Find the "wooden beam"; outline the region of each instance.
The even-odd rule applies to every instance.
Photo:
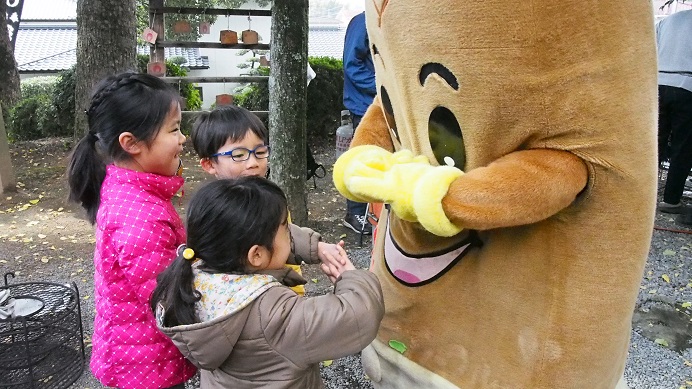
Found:
[[[227,44],[223,44],[219,42],[206,42],[184,41],[159,41],[158,38],[155,47],[175,47],[198,48],[212,48],[229,49],[270,50],[270,44],[237,44],[233,45]]]
[[[206,14],[211,15],[240,16],[272,16],[272,10],[235,9],[204,8],[186,7],[171,7],[156,6],[150,7],[149,14]]]
[[[202,112],[210,112],[207,110],[201,110],[199,111],[183,111],[181,112],[183,116],[194,115],[198,114]],[[268,117],[268,111],[249,111],[251,112],[260,118]]]
[[[165,81],[171,83],[177,83],[183,81],[193,83],[237,83],[260,82],[268,82],[269,76],[247,76],[225,77],[195,77],[185,76],[183,77],[160,77]]]

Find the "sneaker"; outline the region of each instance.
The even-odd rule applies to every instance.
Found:
[[[692,209],[688,209],[687,211],[677,216],[676,221],[678,223],[685,226],[692,227]]]
[[[362,230],[363,235],[371,235],[372,231],[372,228],[369,222],[368,223],[363,215],[347,215],[343,221],[343,225],[360,234]]]
[[[658,205],[658,210],[664,213],[668,213],[677,214],[683,213],[685,210],[685,206],[681,203],[683,202],[679,202],[676,204],[670,204],[662,201]]]

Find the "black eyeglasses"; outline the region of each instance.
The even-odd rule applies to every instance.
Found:
[[[265,159],[269,157],[270,153],[270,146],[266,145],[260,145],[251,150],[246,148],[241,147],[235,148],[231,150],[214,154],[210,157],[229,156],[231,157],[233,161],[240,162],[248,160],[253,153],[257,159]]]

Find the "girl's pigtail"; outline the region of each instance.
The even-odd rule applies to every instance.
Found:
[[[68,163],[67,174],[69,189],[69,200],[75,202],[79,203],[86,209],[89,221],[94,225],[96,221],[96,216],[100,202],[100,193],[101,185],[105,177],[106,171],[105,164],[97,150],[98,134],[91,132],[80,140],[71,155]]]
[[[157,286],[152,296],[151,303],[151,307],[154,313],[158,304],[162,304],[165,309],[165,313],[163,319],[164,326],[169,327],[180,325],[192,324],[199,321],[195,312],[195,303],[201,299],[200,294],[193,288],[193,276],[192,265],[196,259],[193,250],[182,245],[178,250],[178,255],[174,262],[163,272],[157,278]]]

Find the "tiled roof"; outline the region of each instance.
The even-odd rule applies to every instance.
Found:
[[[209,60],[207,56],[201,56],[198,48],[165,47],[164,50],[164,54],[165,58],[182,57],[188,61],[182,65],[192,69],[205,69],[209,68]],[[138,54],[144,54],[148,55],[150,53],[150,49],[147,45],[146,47],[138,47],[137,50]]]
[[[342,59],[345,34],[345,28],[341,26],[325,26],[315,25],[309,27],[308,46],[308,56],[325,56]]]
[[[24,0],[22,11],[21,20],[76,20],[76,0]]]
[[[76,63],[77,26],[37,27],[25,25],[20,25],[15,48],[15,55],[19,72],[55,72],[67,69]],[[165,48],[166,59],[177,55],[186,58],[188,62],[183,65],[193,69],[204,69],[209,67],[209,62],[207,56],[200,56],[199,49],[195,48]],[[149,48],[138,48],[138,52],[145,54],[149,52]]]
[[[54,71],[58,71],[67,69],[76,63],[76,57],[77,31],[76,26],[72,27],[46,28],[23,28],[20,23],[15,49],[15,58],[20,72]]]

